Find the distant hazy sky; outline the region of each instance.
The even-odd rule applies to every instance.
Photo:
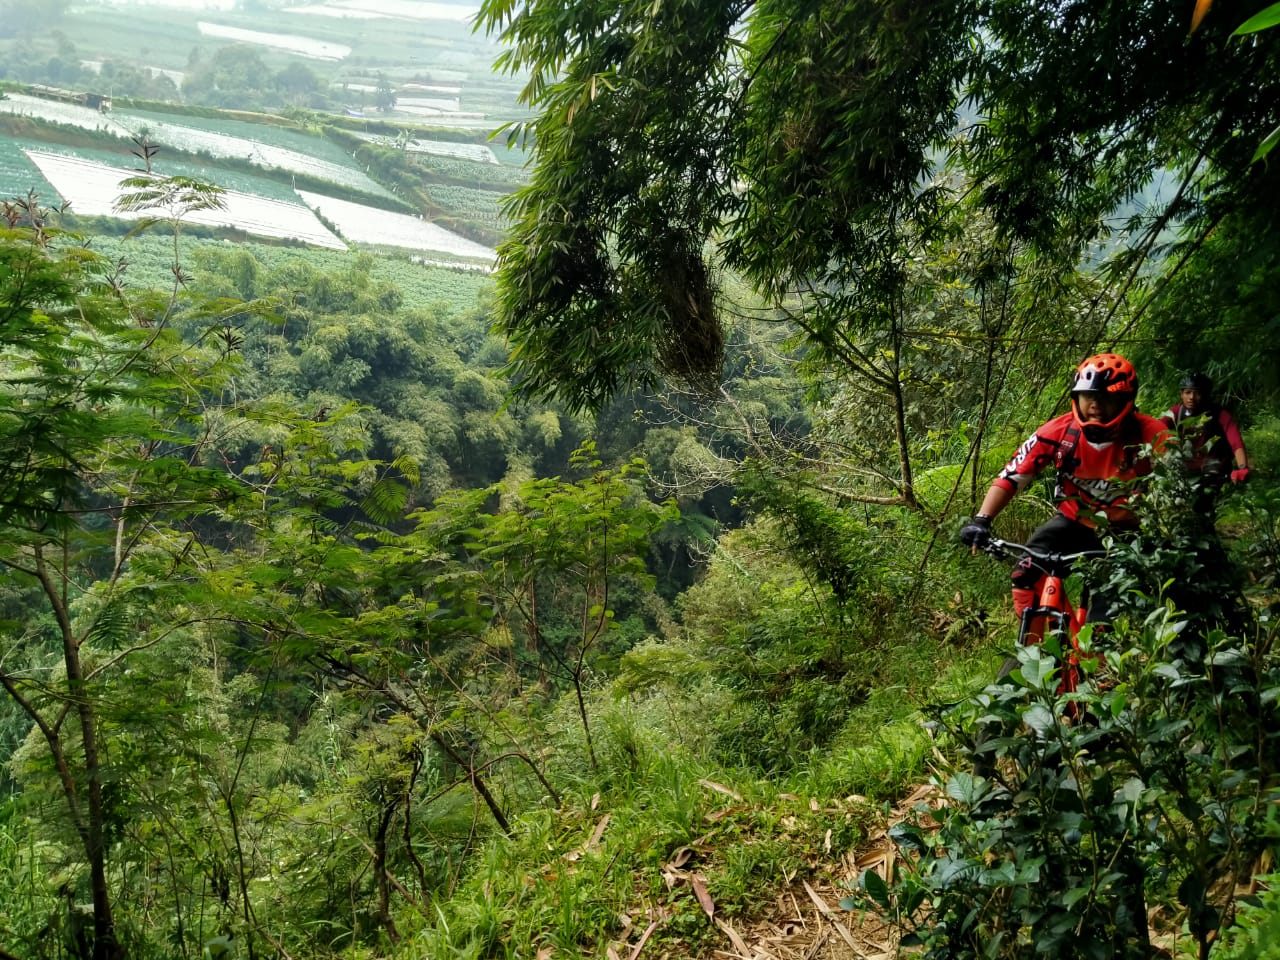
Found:
[[[436,19],[468,21],[479,11],[476,3],[457,3],[410,0],[321,0],[309,6],[309,13],[319,8],[328,8],[338,15],[344,10],[353,15],[401,17],[411,19]],[[98,3],[119,6],[133,5],[166,7],[198,11],[230,11],[237,8],[240,0],[89,0]]]

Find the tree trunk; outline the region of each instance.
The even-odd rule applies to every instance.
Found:
[[[385,929],[391,943],[398,943],[400,938],[392,917],[390,907],[390,885],[387,873],[387,838],[394,815],[399,803],[399,796],[394,796],[388,800],[384,795],[382,809],[374,839],[374,872],[378,893],[378,903],[377,910],[379,922]]]
[[[68,598],[50,574],[42,549],[36,548],[35,553],[36,571],[58,624],[63,643],[68,695],[75,703],[82,741],[82,750],[85,766],[87,802],[80,833],[90,871],[94,919],[93,960],[117,960],[122,954],[115,936],[113,912],[106,872],[105,817],[96,723],[96,712],[85,688],[84,673],[79,657],[79,641],[75,636],[70,619]]]
[[[901,472],[901,496],[904,505],[911,509],[919,509],[914,489],[911,461],[910,443],[905,420],[905,409],[906,401],[901,378],[901,355],[902,343],[899,308],[895,307],[892,330],[891,370],[890,386],[894,407],[894,418],[895,436]]]
[[[513,836],[513,831],[500,805],[476,770],[473,758],[469,760],[462,757],[438,732],[430,732],[431,739],[440,747],[443,752],[461,768],[468,771],[468,778],[473,787],[486,804],[495,820],[506,835]]]

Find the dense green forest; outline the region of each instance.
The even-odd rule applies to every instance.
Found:
[[[532,158],[526,174],[474,186],[506,194],[497,277],[360,253],[202,240],[183,221],[222,192],[197,178],[148,170],[131,181],[143,226],[124,239],[20,197],[0,202],[0,957],[29,958],[804,957],[1276,959],[1280,925],[1273,859],[1280,830],[1280,655],[1275,648],[1280,562],[1280,190],[1271,149],[1280,137],[1280,4],[867,0],[645,3],[487,0],[476,28],[504,42],[497,70],[519,77],[530,118],[505,131]],[[1204,511],[1203,484],[1172,441],[1134,500],[1143,525],[1068,579],[1122,598],[1113,623],[1081,632],[1080,687],[1061,692],[1069,651],[1052,641],[1016,650],[1006,565],[961,548],[956,535],[998,470],[1037,425],[1067,409],[1068,375],[1083,357],[1106,349],[1134,361],[1142,410],[1159,415],[1188,371],[1207,373],[1245,431],[1251,470]],[[334,123],[327,131],[415,210],[430,209],[433,181],[395,147],[363,147]],[[1021,541],[1056,509],[1050,476],[1024,491],[996,521],[1000,536]],[[6,0],[25,31],[46,29],[67,5]]]

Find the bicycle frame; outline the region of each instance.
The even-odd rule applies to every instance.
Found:
[[[1077,689],[1079,681],[1079,654],[1078,634],[1087,617],[1087,608],[1073,604],[1066,590],[1063,578],[1056,574],[1045,574],[1042,579],[1036,604],[1023,612],[1018,639],[1018,646],[1042,644],[1045,635],[1057,638],[1063,662],[1062,674],[1057,694],[1069,693]]]
[[[1008,560],[1019,553],[1027,557],[1042,575],[1035,603],[1023,612],[1018,638],[1018,646],[1041,644],[1046,635],[1057,639],[1062,662],[1061,677],[1057,691],[1059,695],[1073,692],[1078,688],[1080,680],[1080,652],[1078,636],[1087,619],[1088,610],[1083,602],[1077,606],[1071,600],[1066,589],[1064,579],[1058,572],[1077,559],[1104,555],[1099,551],[1086,551],[1070,554],[1058,554],[1041,552],[1022,544],[992,538],[984,549],[994,556]]]

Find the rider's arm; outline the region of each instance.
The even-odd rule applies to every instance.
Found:
[[[1013,498],[1017,488],[1006,482],[1002,483],[998,480],[991,485],[986,494],[979,510],[979,515],[994,519],[1009,503]]]
[[[985,547],[990,542],[992,521],[1008,504],[1019,491],[1031,483],[1035,475],[1047,462],[1049,446],[1036,432],[1024,443],[1000,472],[987,491],[978,512],[960,531],[960,541],[976,550]]]
[[[1028,437],[999,472],[985,496],[980,513],[993,517],[1003,509],[1015,495],[1030,486],[1038,474],[1055,461],[1070,415],[1065,415],[1043,425]]]
[[[986,493],[978,513],[960,531],[961,542],[976,549],[986,545],[990,538],[991,522],[1008,504],[1018,492],[1030,484],[1038,472],[1052,461],[1060,441],[1055,435],[1043,436],[1041,431],[1066,422],[1064,418],[1058,418],[1031,435],[1002,469]]]
[[[1011,461],[1004,467],[988,489],[975,518],[984,518],[988,521],[994,520],[1012,500],[1019,491],[1031,483],[1045,461],[1045,451],[1040,448],[1044,445],[1038,434],[1034,434],[1022,446]]]
[[[1219,413],[1219,420],[1224,436],[1233,452],[1235,461],[1238,468],[1244,469],[1248,467],[1247,452],[1241,435],[1237,425],[1229,412],[1224,409]]]

